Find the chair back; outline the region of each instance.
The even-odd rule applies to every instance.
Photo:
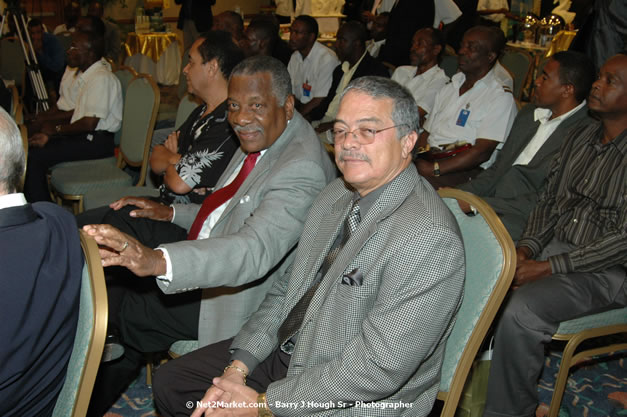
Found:
[[[174,126],[174,130],[177,130],[186,120],[192,112],[192,111],[198,107],[201,103],[194,95],[190,94],[185,94],[181,99],[178,106]]]
[[[25,68],[24,54],[19,39],[15,38],[2,38],[0,41],[0,77],[6,80],[14,80],[16,86],[23,91],[25,76]]]
[[[467,377],[478,350],[510,286],[514,274],[516,261],[514,243],[500,220],[489,205],[475,195],[456,189],[442,189],[438,192],[454,215],[460,228],[465,247],[466,267],[466,275],[463,300],[456,321],[446,345],[438,398],[444,401],[442,416],[453,416],[456,409]],[[457,200],[466,201],[478,211],[477,215],[471,217],[460,210]]]
[[[52,417],[82,417],[86,415],[102,354],[106,335],[108,316],[108,308],[106,290],[102,265],[96,242],[81,231],[80,237],[85,259],[82,276],[80,295],[78,326],[64,384],[56,403]]]
[[[17,125],[23,123],[23,103],[19,94],[17,87],[13,84],[9,86],[11,93],[11,115],[15,121]]]
[[[28,134],[26,126],[23,123],[18,125],[21,134],[24,150],[24,171],[22,174],[20,184],[20,189],[24,190],[23,189],[25,178],[27,168],[28,154],[29,145],[28,142]]]
[[[132,67],[122,66],[113,72],[119,80],[121,85],[123,104],[125,99],[128,86],[130,84],[131,80],[135,78],[138,74]],[[114,134],[114,142],[117,147],[120,144],[121,136],[121,128]]]
[[[457,72],[458,66],[458,57],[454,55],[444,55],[439,65],[444,71],[449,78],[453,76]]]
[[[510,72],[513,77],[514,83],[514,98],[520,99],[522,95],[523,89],[527,80],[530,75],[532,68],[533,59],[530,54],[517,48],[516,50],[506,50],[502,57],[500,59],[501,64]]]
[[[120,143],[120,152],[118,158],[118,167],[123,168],[126,164],[135,167],[140,167],[140,176],[136,185],[140,186],[144,184],[148,165],[148,158],[150,145],[158,110],[160,101],[160,91],[150,75],[140,74],[129,83],[124,103]]]

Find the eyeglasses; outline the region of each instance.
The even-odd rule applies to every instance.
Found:
[[[360,144],[365,145],[373,143],[376,135],[380,132],[402,126],[409,126],[406,124],[400,124],[381,129],[376,129],[361,127],[357,128],[352,131],[349,131],[345,129],[337,128],[333,128],[326,131],[327,138],[330,142],[337,143],[341,143],[346,140],[348,134],[352,134],[353,136]]]

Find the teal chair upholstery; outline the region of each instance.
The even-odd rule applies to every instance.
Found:
[[[87,210],[107,205],[114,201],[126,196],[142,197],[158,197],[159,193],[158,189],[146,186],[125,186],[121,187],[111,187],[104,189],[100,189],[89,191],[84,195],[84,209]],[[186,120],[189,115],[200,103],[193,95],[187,94],[180,100],[177,112],[174,129],[177,129]]]
[[[533,62],[531,55],[524,51],[520,50],[507,49],[499,60],[504,67],[511,73],[514,83],[514,98],[520,100],[522,96],[523,90],[526,85],[531,73]]]
[[[169,354],[172,358],[176,358],[193,351],[198,349],[198,340],[180,340],[175,342],[171,345],[169,350]]]
[[[128,87],[125,100],[122,124],[122,134],[118,158],[107,158],[95,160],[77,161],[54,167],[51,173],[51,186],[54,194],[62,200],[70,200],[74,202],[74,210],[76,214],[82,212],[84,207],[83,196],[88,192],[92,190],[135,185],[139,187],[144,184],[148,167],[148,158],[149,148],[160,100],[160,93],[155,83],[149,75],[142,74],[132,80]],[[139,168],[139,180],[133,185],[133,177],[123,169],[127,166]]]
[[[102,265],[96,242],[81,232],[81,244],[85,258],[81,283],[78,326],[65,380],[53,412],[52,417],[84,417],[86,414],[101,358],[105,342],[108,317],[108,308],[106,290]]]
[[[457,408],[467,377],[478,350],[510,286],[515,270],[516,257],[513,241],[500,220],[488,204],[472,194],[457,189],[440,189],[439,193],[455,217],[459,225],[464,243],[466,262],[466,276],[463,300],[454,326],[446,344],[438,398],[444,402],[442,416],[452,416]],[[462,212],[456,200],[464,200],[477,209],[478,215],[469,216]]]
[[[123,101],[124,103],[128,86],[133,79],[139,75],[132,67],[122,66],[113,72],[120,82],[121,86]],[[121,140],[121,136],[122,130],[120,129],[115,133],[114,140],[115,145],[119,146]]]
[[[591,348],[582,350],[575,353],[580,344],[587,340],[600,337],[620,334],[627,335],[627,307],[623,307],[562,322],[553,338],[554,340],[567,341],[559,367],[549,411],[548,417],[557,417],[559,412],[570,369],[586,357],[620,351],[627,350],[627,338],[617,339],[618,340],[608,339],[609,343],[605,345],[595,345]]]

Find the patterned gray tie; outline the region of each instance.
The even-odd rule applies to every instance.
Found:
[[[281,350],[291,355],[294,346],[285,346],[287,341],[292,338],[300,328],[308,307],[322,279],[320,279],[306,291],[299,301],[294,306],[282,324],[278,331],[278,337],[281,344]],[[336,259],[337,255],[348,240],[359,224],[361,220],[360,209],[358,203],[356,199],[344,223],[344,229],[342,239],[340,243],[331,248],[324,260],[320,269],[322,278]]]

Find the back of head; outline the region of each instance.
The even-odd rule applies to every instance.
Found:
[[[319,33],[319,29],[318,24],[316,19],[311,16],[307,15],[300,15],[293,21],[299,21],[303,23],[308,33],[314,34],[316,39],[317,39]]]
[[[413,131],[418,132],[419,126],[419,115],[416,103],[411,93],[404,87],[392,80],[387,78],[376,76],[364,76],[351,81],[342,94],[342,98],[349,92],[353,90],[358,91],[378,100],[387,99],[391,99],[394,103],[391,117],[397,128],[399,138],[404,136]]]
[[[270,74],[272,82],[272,88],[273,94],[280,106],[284,105],[287,98],[292,92],[291,81],[290,76],[284,64],[275,58],[268,56],[258,55],[245,59],[236,66],[231,73],[231,77],[243,75],[248,76],[262,73],[266,73]]]
[[[25,157],[21,134],[14,121],[11,117],[4,109],[0,108],[0,195],[16,192],[19,187],[20,181],[25,168]]]
[[[223,31],[211,31],[200,35],[205,40],[198,46],[198,51],[202,58],[202,62],[205,63],[213,59],[217,60],[221,72],[224,78],[228,79],[233,69],[243,58],[243,54],[239,47],[234,43],[230,33]]]
[[[440,61],[443,54],[446,48],[446,42],[445,37],[442,31],[438,29],[432,28],[426,28],[431,38],[432,44],[434,47],[439,45],[441,47],[440,51],[438,55],[438,61]]]
[[[571,84],[574,88],[574,95],[577,102],[581,102],[587,97],[591,87],[596,77],[596,73],[593,62],[585,55],[581,53],[572,51],[564,51],[554,54],[551,58],[560,64],[558,72],[561,84]]]

